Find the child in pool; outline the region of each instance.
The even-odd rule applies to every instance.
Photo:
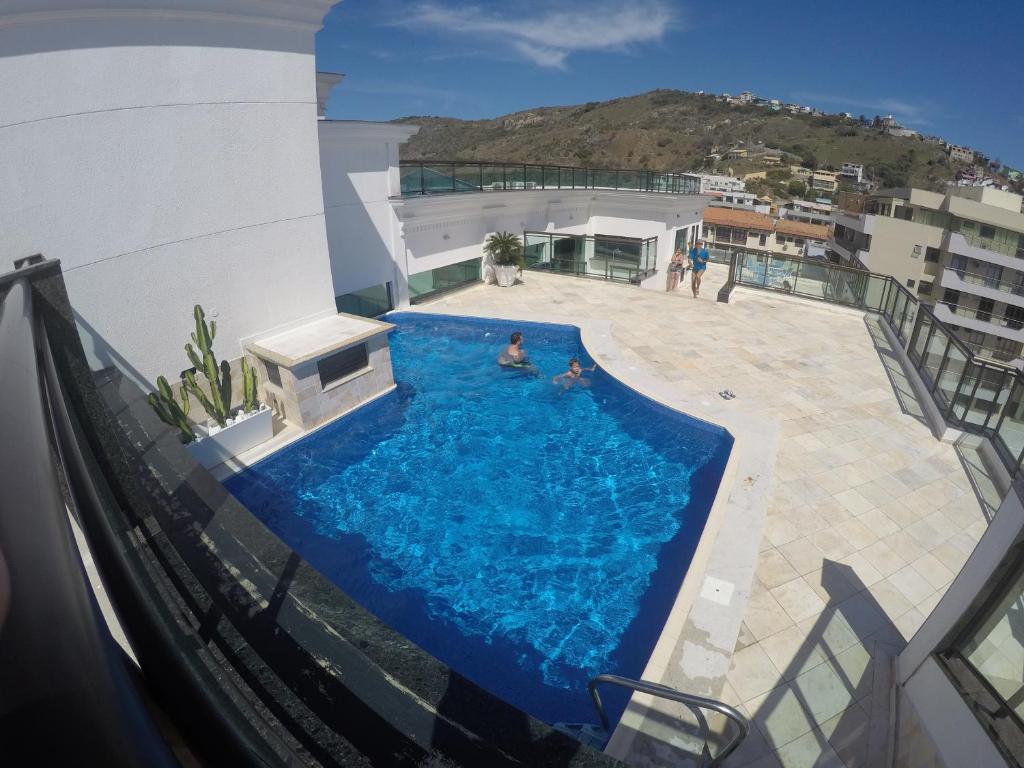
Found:
[[[574,384],[578,384],[585,387],[590,385],[589,381],[583,379],[582,374],[584,371],[593,372],[596,368],[596,364],[584,369],[577,358],[572,358],[569,362],[569,370],[552,378],[552,383],[555,384],[561,380],[563,383],[563,390],[567,389]]]

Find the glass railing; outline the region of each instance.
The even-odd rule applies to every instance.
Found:
[[[474,258],[465,261],[437,268],[408,276],[408,287],[411,304],[417,304],[427,299],[481,280],[481,258]]]
[[[993,324],[1002,328],[1018,330],[1024,327],[1024,317],[1011,317],[998,314],[988,310],[966,307],[943,301],[935,302],[958,318],[971,319]]]
[[[578,235],[544,232],[524,232],[524,257],[528,269],[587,277],[594,277],[619,282],[638,283],[655,273],[657,253],[657,237],[644,239]]]
[[[509,163],[493,163],[446,161],[400,161],[401,195],[408,196],[476,192],[557,189],[600,189],[654,192],[672,194],[699,194],[699,181],[689,175],[642,170],[580,168],[567,166]]]
[[[988,437],[1011,475],[1020,473],[1024,450],[1024,374],[1018,368],[992,360],[998,351],[967,344],[894,278],[841,266],[803,259],[736,253],[731,259],[730,284],[776,291],[878,313],[897,338],[947,424],[958,429]]]
[[[974,234],[962,231],[957,232],[950,232],[950,237],[957,235],[963,237],[967,244],[973,247],[1016,258],[1024,259],[1024,242],[1017,241],[1017,242],[984,238]]]
[[[1024,275],[1015,280],[1001,280],[988,275],[977,274],[949,268],[961,281],[993,289],[998,291],[1011,293],[1018,296],[1024,296]]]

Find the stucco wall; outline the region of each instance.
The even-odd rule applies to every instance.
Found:
[[[469,193],[407,199],[393,203],[402,226],[404,253],[397,256],[400,268],[408,275],[481,256],[483,242],[491,232],[506,230],[520,234],[524,231],[554,231],[577,234],[598,234],[645,238],[658,237],[658,267],[663,269],[670,259],[677,229],[699,223],[707,197],[594,190],[539,190],[485,193]]]
[[[327,233],[333,279],[333,289],[336,296],[388,282],[398,285],[403,275],[394,254],[402,252],[399,222],[389,198],[400,196],[399,147],[419,128],[381,123],[324,120],[319,123],[320,157]]]
[[[198,302],[218,324],[217,353],[231,359],[241,354],[240,338],[334,308],[319,173],[313,36],[331,3],[320,0],[250,4],[235,0],[140,0],[131,4],[103,3],[103,10],[39,0],[6,4],[0,18],[0,216],[9,258],[37,252],[62,261],[71,302],[82,323],[91,364],[98,368],[116,363],[131,376],[150,382],[160,373],[177,374],[187,363],[182,348],[192,327],[191,307]]]

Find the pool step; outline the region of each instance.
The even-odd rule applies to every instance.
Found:
[[[587,723],[555,723],[554,729],[598,751],[603,751],[609,737],[607,731],[598,725]]]

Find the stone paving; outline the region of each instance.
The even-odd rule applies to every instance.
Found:
[[[432,302],[431,311],[488,316],[500,305],[502,315],[534,320],[568,316],[610,320],[614,340],[649,373],[696,401],[717,401],[719,390],[730,388],[738,397],[729,404],[741,413],[777,421],[780,435],[756,569],[728,674],[716,694],[752,720],[751,733],[727,765],[786,766],[885,766],[890,724],[891,661],[937,603],[979,539],[997,502],[974,453],[934,438],[876,318],[816,302],[749,290],[723,305],[714,300],[725,269],[712,264],[699,300],[682,291],[671,294],[597,281],[534,273],[512,289],[479,285]],[[636,765],[686,764],[667,738],[658,751],[635,749],[626,758]],[[978,472],[974,485],[964,467]]]

